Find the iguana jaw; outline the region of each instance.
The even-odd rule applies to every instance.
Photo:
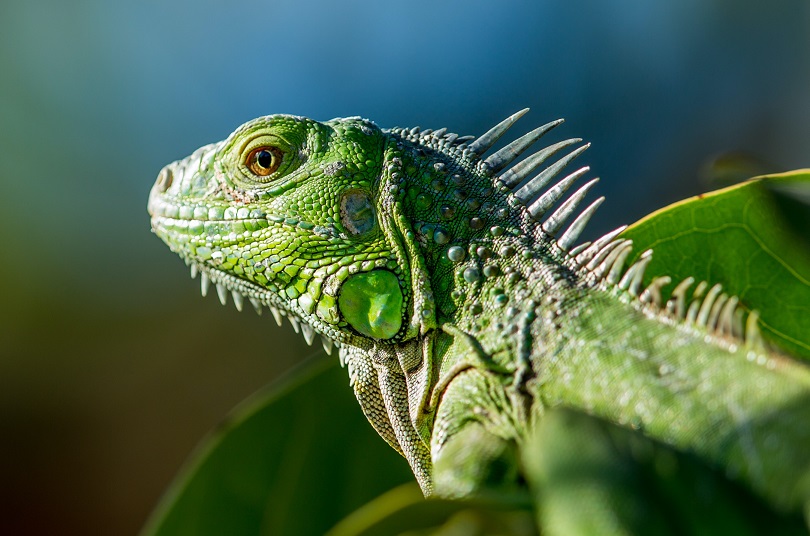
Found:
[[[168,165],[160,173],[150,193],[148,208],[151,218],[152,231],[189,265],[192,278],[200,275],[201,294],[205,297],[212,283],[222,305],[227,304],[229,293],[238,311],[242,311],[246,298],[259,315],[266,306],[280,326],[286,315],[296,332],[301,332],[309,345],[314,342],[316,331],[322,336],[324,348],[329,352],[347,338],[338,329],[325,323],[293,301],[280,297],[284,292],[271,277],[263,278],[262,273],[270,275],[269,258],[251,260],[253,282],[242,274],[233,274],[235,257],[239,251],[246,252],[245,245],[263,248],[262,241],[257,232],[274,226],[283,227],[289,232],[311,230],[314,226],[270,213],[266,207],[245,198],[237,205],[218,195],[216,182],[212,180],[215,156],[226,142],[220,142],[203,147],[188,157]],[[316,229],[321,236],[328,237],[336,234],[332,228]]]

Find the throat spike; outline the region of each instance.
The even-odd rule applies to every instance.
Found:
[[[294,316],[290,315],[288,318],[293,328],[296,333],[300,333],[300,325],[298,321]]]
[[[206,297],[207,295],[210,284],[210,279],[206,272],[201,272],[200,283],[201,296]]]
[[[240,312],[243,310],[243,304],[244,302],[242,294],[232,289],[231,293],[232,299],[237,310]]]
[[[259,316],[261,316],[263,310],[261,302],[257,299],[249,296],[249,300],[254,309]]]
[[[217,294],[220,302],[223,306],[227,304],[227,289],[224,284],[220,283],[216,283],[216,288]]]
[[[477,139],[468,145],[468,150],[478,156],[482,155],[494,145],[497,141],[517,120],[528,112],[530,108],[526,108],[503,120]]]
[[[321,340],[323,348],[328,355],[332,354],[333,347],[333,343],[332,339],[325,337],[322,336]]]
[[[303,336],[307,344],[310,346],[313,344],[315,335],[314,329],[307,323],[302,323],[301,326]]]
[[[270,305],[270,310],[273,317],[278,326],[281,327],[283,324],[283,318],[281,313],[278,308],[271,306]]]
[[[485,168],[490,176],[500,171],[510,164],[527,149],[553,128],[562,123],[562,119],[558,119],[535,129],[510,143],[493,154],[483,161]]]

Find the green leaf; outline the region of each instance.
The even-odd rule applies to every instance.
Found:
[[[726,294],[738,296],[746,309],[760,311],[760,329],[764,338],[792,355],[810,360],[810,169],[755,178],[734,186],[685,200],[655,212],[629,227],[621,237],[633,239],[635,260],[647,249],[654,249],[653,259],[645,272],[645,285],[655,276],[669,275],[673,282],[664,293],[689,276],[714,284],[721,283]]]
[[[457,535],[496,534],[506,536],[535,536],[537,532],[530,503],[510,497],[492,497],[462,500],[432,498],[425,500],[416,484],[407,484],[388,492],[363,507],[342,521],[329,532],[326,536],[381,536],[406,535],[410,536],[425,535]]]
[[[407,463],[376,434],[361,412],[350,388],[346,371],[340,368],[335,358],[308,366],[283,382],[259,393],[240,406],[225,423],[200,445],[167,493],[142,532],[142,536],[219,535],[320,535],[345,516],[381,493],[413,478]]]
[[[660,535],[704,535],[807,534],[801,515],[782,515],[773,511],[758,498],[688,454],[681,453],[646,438],[639,433],[572,410],[549,410],[538,423],[522,452],[524,469],[535,499],[538,522],[544,534],[553,536],[653,534]]]

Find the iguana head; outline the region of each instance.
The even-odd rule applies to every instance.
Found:
[[[553,121],[528,133],[486,157],[482,157],[526,110],[507,118],[478,138],[415,128],[384,131],[365,119],[350,118],[319,122],[296,116],[276,115],[259,118],[242,125],[224,141],[202,147],[187,158],[168,165],[160,173],[150,195],[149,206],[154,231],[191,266],[192,276],[200,272],[203,295],[213,282],[223,304],[229,293],[240,310],[245,296],[259,312],[266,305],[280,323],[283,315],[312,342],[315,332],[322,334],[328,350],[334,342],[362,347],[380,343],[398,343],[418,336],[437,325],[437,314],[448,314],[465,304],[465,297],[452,289],[475,289],[479,279],[489,277],[485,263],[498,243],[506,238],[535,235],[545,241],[571,214],[594,181],[582,188],[541,227],[535,223],[586,170],[576,171],[549,189],[550,181],[588,146],[580,147],[532,178],[531,174],[554,153],[581,140],[571,139],[548,146],[510,168],[511,162],[561,121]],[[563,248],[569,247],[600,200],[596,201],[559,239]],[[435,284],[444,310],[438,310],[433,298]]]
[[[322,123],[299,117],[274,114],[245,123],[222,142],[204,146],[186,158],[164,167],[152,189],[148,206],[154,232],[191,265],[192,275],[201,272],[203,295],[212,281],[223,303],[230,292],[238,309],[246,297],[258,310],[267,305],[278,319],[285,314],[297,329],[300,325],[309,343],[314,336],[313,329],[325,337],[325,346],[331,350],[332,341],[401,340],[420,328],[422,315],[412,315],[413,304],[426,299],[411,281],[410,259],[390,204],[384,200],[383,158],[387,137],[375,124],[358,118],[338,119]]]

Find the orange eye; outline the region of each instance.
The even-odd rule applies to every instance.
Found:
[[[255,174],[259,176],[266,176],[271,174],[278,169],[282,161],[283,154],[278,148],[270,146],[266,146],[253,149],[248,156],[246,163],[247,167]]]

